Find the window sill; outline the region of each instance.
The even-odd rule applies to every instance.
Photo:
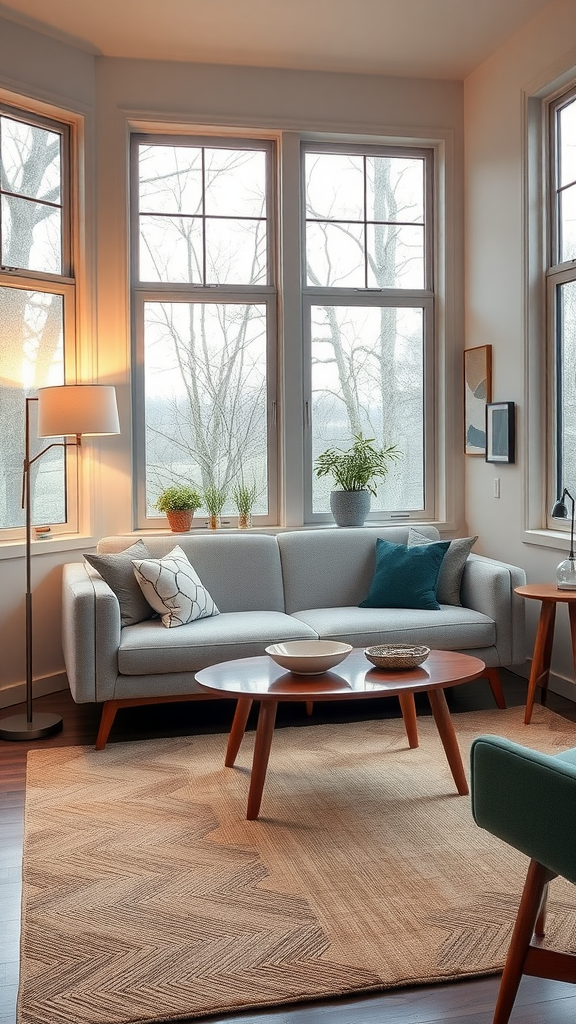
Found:
[[[95,547],[97,543],[97,537],[76,534],[72,536],[66,535],[56,535],[46,540],[39,541],[33,539],[31,543],[31,553],[33,557],[42,553],[56,553],[81,549],[90,549]],[[24,557],[26,548],[24,540],[0,542],[0,560]]]
[[[538,530],[527,530],[523,531],[522,538],[523,543],[554,549],[561,551],[570,549],[570,534],[563,531],[557,531],[540,529]]]

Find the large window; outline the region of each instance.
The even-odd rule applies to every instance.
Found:
[[[433,515],[433,429],[431,413],[433,352],[431,234],[432,159],[430,151],[307,146],[304,150],[303,170],[305,217],[305,305],[309,337],[310,407],[307,479],[312,492],[308,502],[312,517],[328,517],[331,479],[313,474],[313,460],[328,446],[348,447],[353,436],[362,433],[386,447],[396,444],[402,457],[393,464],[372,502],[371,518],[403,517]]]
[[[137,340],[144,371],[136,382],[137,436],[144,443],[138,453],[140,521],[155,517],[154,504],[161,489],[174,483],[192,484],[202,493],[209,486],[226,492],[225,517],[234,511],[232,496],[236,485],[256,486],[257,498],[252,514],[274,520],[276,511],[275,453],[275,424],[269,414],[275,403],[275,323],[276,297],[273,281],[271,222],[272,149],[269,143],[240,140],[162,139],[135,137],[133,153],[133,195],[136,199],[133,238]]]
[[[154,506],[161,489],[173,483],[189,483],[201,490],[213,485],[227,492],[223,515],[235,525],[234,488],[239,482],[257,488],[253,515],[260,524],[282,522],[279,481],[287,429],[301,430],[301,459],[292,476],[303,479],[302,522],[329,520],[329,478],[317,479],[313,469],[315,457],[328,445],[347,447],[358,432],[402,451],[372,502],[372,518],[434,517],[433,303],[432,244],[432,150],[413,148],[302,143],[299,161],[283,159],[280,177],[277,145],[267,140],[134,135],[132,153],[132,251],[135,342],[135,427],[139,526],[151,525],[158,516]],[[278,283],[299,275],[302,318],[298,331],[284,329],[286,298]],[[301,250],[285,243],[279,224],[300,223]],[[291,479],[284,474],[284,491],[290,491]],[[200,509],[195,521],[202,524],[206,509]],[[303,367],[298,384],[292,367]],[[303,414],[292,416],[296,402]]]
[[[64,383],[66,379],[74,379],[74,285],[71,254],[71,228],[69,174],[69,128],[65,125],[0,105],[0,529],[5,540],[17,535],[25,522],[21,504],[24,449],[25,398],[34,397],[37,387]],[[31,485],[33,523],[50,523],[56,530],[76,528],[76,501],[70,501],[71,471],[66,479],[64,449],[55,448],[34,466]],[[44,443],[36,439],[35,403],[31,403],[31,455],[35,454]]]
[[[565,486],[576,495],[576,89],[554,100],[550,107],[551,159],[550,190],[550,229],[548,283],[548,300],[553,372],[553,389],[552,402],[556,431],[553,443],[555,457],[552,487],[556,498]]]

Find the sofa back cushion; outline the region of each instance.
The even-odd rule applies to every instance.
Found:
[[[358,606],[368,593],[375,570],[376,540],[380,538],[399,544],[408,544],[408,526],[373,528],[369,527],[295,531],[279,534],[277,538],[281,556],[286,610],[290,614],[307,609]],[[420,530],[435,542],[441,538],[435,527],[423,526]]]
[[[179,544],[221,612],[266,610],[284,612],[284,601],[279,551],[275,536],[252,533],[232,533],[216,532],[208,534],[169,534],[145,536],[146,547],[153,558],[163,557]],[[132,544],[133,538],[119,536],[103,538],[98,545],[98,554],[120,551]]]

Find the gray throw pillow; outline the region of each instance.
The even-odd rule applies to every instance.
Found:
[[[437,600],[441,604],[461,605],[460,592],[462,577],[466,561],[472,547],[479,537],[475,536],[466,538],[457,538],[452,540],[444,557],[440,570],[437,592]],[[408,542],[408,547],[439,543],[434,541],[410,527]]]
[[[145,558],[149,556],[149,552],[142,540],[138,540],[135,544],[120,552],[108,554],[85,554],[84,558],[100,575],[114,592],[119,602],[122,626],[132,625],[151,618],[155,612],[144,596],[137,580],[132,559],[137,558]]]

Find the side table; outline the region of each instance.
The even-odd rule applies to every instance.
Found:
[[[528,688],[524,720],[525,724],[530,724],[537,685],[542,688],[542,703],[545,703],[549,677],[557,603],[566,603],[568,607],[574,667],[576,671],[576,591],[558,589],[556,583],[523,585],[516,588],[514,592],[527,599],[534,599],[542,601],[534,649]]]

